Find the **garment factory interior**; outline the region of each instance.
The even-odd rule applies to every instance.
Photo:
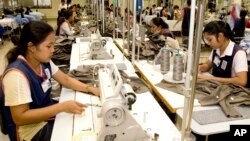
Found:
[[[234,141],[238,140],[245,141],[243,136],[249,132],[236,132],[245,125],[250,125],[250,73],[248,69],[250,65],[250,0],[0,0],[0,128],[1,126],[0,141],[105,141]]]

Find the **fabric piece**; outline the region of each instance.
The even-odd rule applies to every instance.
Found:
[[[240,86],[232,84],[222,84],[218,82],[214,81],[202,80],[198,80],[196,84],[196,92],[195,90],[196,95],[195,97],[199,100],[200,104],[204,106],[207,105],[215,105],[219,104],[226,115],[226,116],[233,117],[240,117],[241,115],[234,107],[234,106],[239,105],[250,105],[250,89]]]
[[[198,123],[202,125],[205,125],[214,123],[218,123],[222,122],[238,120],[249,119],[250,117],[250,106],[239,106],[234,108],[243,116],[239,117],[227,117],[224,113],[221,108],[217,109],[204,110],[200,111],[194,111],[192,115],[193,119]]]
[[[135,56],[137,59],[138,53],[138,48],[140,48],[139,53],[140,53],[139,55],[139,59],[153,60],[155,57],[155,55],[159,53],[161,47],[156,43],[152,42],[154,41],[148,40],[150,41],[142,42],[144,43],[136,42],[135,49]],[[132,57],[132,44],[130,44],[129,47],[129,54],[128,58],[131,59]],[[127,47],[127,43],[126,44],[125,42],[124,47]],[[165,40],[163,44],[165,45]]]
[[[174,92],[179,94],[183,94],[184,84],[181,84],[171,83],[164,80],[161,81],[161,82],[155,85],[156,86],[166,90]]]
[[[149,89],[145,82],[145,80],[144,82],[141,78],[137,77],[132,77],[128,76],[125,72],[121,71],[120,72],[121,76],[124,84],[125,83],[126,83],[130,85],[134,91],[135,93],[139,94],[144,93],[148,91],[149,91]]]
[[[68,73],[69,69],[70,56],[71,56],[72,45],[74,41],[75,40],[72,40],[68,38],[61,37],[59,38],[55,41],[55,49],[54,53],[52,57],[52,61],[57,65],[66,65],[69,67],[65,67],[61,68],[63,72]]]
[[[93,86],[97,86],[99,84],[97,70],[96,68],[96,74],[95,72],[93,77],[94,66],[90,65],[84,65],[80,67],[77,67],[79,68],[73,70],[68,73],[68,75],[75,78],[80,81],[88,84]],[[142,93],[149,91],[148,87],[144,81],[138,77],[131,77],[129,76],[124,72],[120,70],[121,71],[119,71],[123,81],[123,83],[127,83],[127,84],[131,85],[131,86],[135,93],[139,94]],[[99,65],[99,68],[105,67],[103,65]]]

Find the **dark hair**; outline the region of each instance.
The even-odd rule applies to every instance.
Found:
[[[21,32],[20,39],[16,39],[16,42],[17,46],[9,51],[6,56],[8,63],[9,64],[16,60],[16,59],[18,55],[22,55],[25,56],[27,52],[28,47],[28,43],[31,42],[36,46],[43,42],[49,34],[53,32],[53,28],[48,24],[42,21],[32,21],[24,25],[24,26]]]
[[[168,29],[169,27],[169,25],[160,17],[156,17],[152,19],[151,22],[158,27],[164,28]]]
[[[67,5],[71,4],[71,0],[67,0]]]
[[[166,8],[167,7],[163,7],[160,11],[160,17],[163,17],[163,12]]]
[[[73,12],[71,10],[67,9],[68,10],[64,9],[64,11],[62,8],[61,13],[60,15],[62,15],[58,17],[57,24],[56,34],[58,37],[59,34],[61,25],[64,23],[65,19],[69,19],[73,14]]]
[[[213,21],[209,23],[208,23],[205,27],[203,31],[203,33],[207,33],[211,35],[218,35],[219,33],[223,33],[225,37],[233,41],[234,41],[233,34],[233,33],[228,23],[227,23],[223,21]]]
[[[179,7],[180,6],[176,5],[172,8],[177,9],[179,9]]]
[[[125,8],[125,13],[128,13],[128,10],[129,12],[129,15],[133,15],[133,12],[130,10],[127,9],[129,8]]]
[[[65,10],[64,12],[63,10],[62,16],[66,19],[68,19],[73,15],[73,11],[69,10]]]
[[[191,4],[191,0],[187,0],[187,5],[190,6]]]

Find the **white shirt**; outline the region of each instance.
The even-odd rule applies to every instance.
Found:
[[[69,26],[67,22],[63,22],[61,26],[60,25],[59,36],[67,36],[65,35],[70,36],[71,36],[75,33],[74,30],[72,30],[70,26]]]
[[[63,6],[60,2],[59,7],[58,11],[59,9],[59,11],[64,8],[65,9],[67,9],[67,6],[66,2]]]
[[[232,67],[231,69],[232,73],[232,77],[235,77],[236,75],[236,73],[244,71],[248,71],[248,67],[247,60],[246,52],[244,50],[241,50],[237,51],[233,59]],[[230,41],[228,46],[226,48],[223,54],[220,54],[220,49],[216,49],[216,54],[217,54],[221,57],[223,57],[227,55],[227,56],[231,56],[233,52],[233,50],[235,43],[231,41]],[[209,59],[212,63],[213,50],[210,54]]]

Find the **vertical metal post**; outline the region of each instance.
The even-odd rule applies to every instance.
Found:
[[[104,0],[102,0],[102,32],[104,35],[105,31],[105,11]]]
[[[125,28],[124,30],[125,24],[125,10],[124,12],[125,8],[125,0],[122,0],[122,4],[123,8],[121,6],[122,16],[123,18],[122,19],[123,23],[122,28],[122,33],[123,41],[122,45],[124,45],[122,46],[123,52],[123,60],[125,60],[125,54],[124,56],[125,52],[125,44],[124,46],[125,41]]]
[[[129,50],[130,42],[130,0],[127,0],[127,44],[128,56],[130,54]]]
[[[181,140],[190,141],[195,139],[191,134],[191,129],[190,129],[193,106],[195,94],[196,83],[198,71],[198,67],[200,55],[201,41],[202,36],[203,22],[197,22],[195,30],[195,38],[193,38],[194,32],[194,21],[205,21],[203,20],[204,18],[205,0],[198,1],[198,11],[196,16],[197,20],[194,20],[195,16],[195,0],[192,0],[191,8],[190,27],[188,49],[188,56],[189,56],[188,60],[186,77],[185,84],[185,94],[184,92],[185,97],[184,106],[183,116],[182,127],[182,131],[181,129],[182,136]],[[191,75],[192,67],[193,69],[193,74],[192,83],[190,86]],[[192,49],[194,49],[195,54],[193,56]],[[193,66],[193,62],[194,64],[195,68]],[[193,39],[195,39],[194,41],[193,43]],[[193,61],[194,58],[194,63]]]
[[[137,0],[134,0],[133,7],[133,32],[132,36],[133,34],[132,41],[132,64],[134,64],[135,60],[135,44],[136,40],[135,42],[136,34],[136,10]]]

